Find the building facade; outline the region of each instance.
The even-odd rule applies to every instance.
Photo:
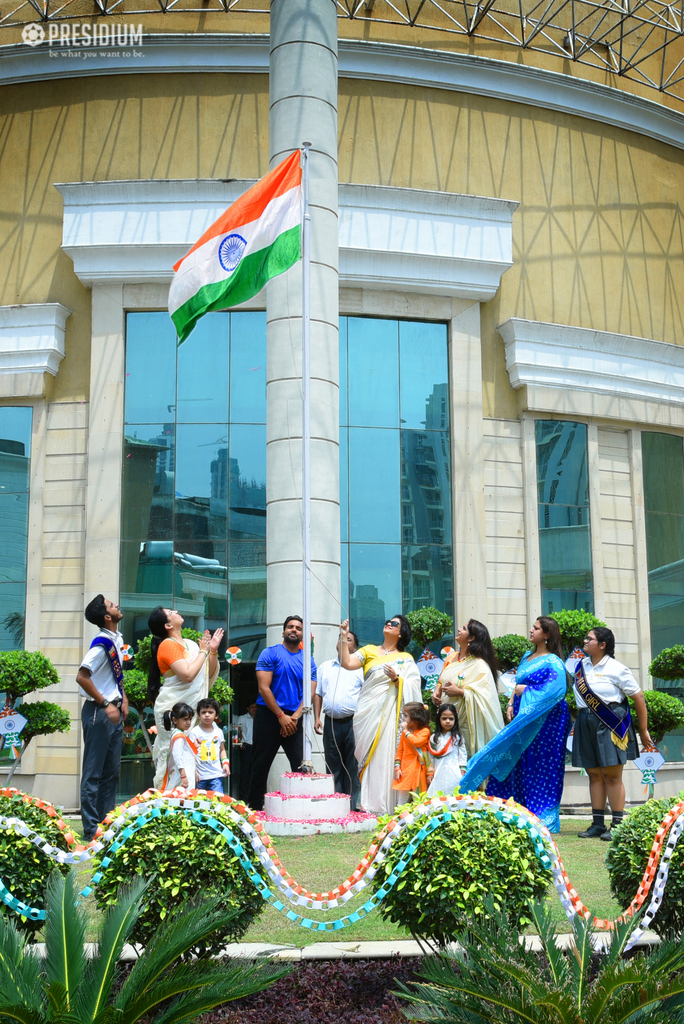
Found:
[[[374,641],[386,616],[432,603],[462,621],[476,616],[496,635],[525,632],[539,613],[574,607],[593,611],[617,633],[617,652],[647,688],[650,659],[684,633],[684,350],[682,346],[684,129],[681,101],[668,89],[579,60],[578,36],[564,55],[515,46],[501,34],[456,33],[431,4],[435,24],[393,20],[391,4],[364,4],[363,18],[335,17],[351,9],[328,0],[273,0],[271,12],[200,11],[92,16],[88,25],[143,25],[142,43],[79,48],[73,34],[32,45],[22,41],[22,7],[0,27],[0,504],[0,648],[40,649],[53,660],[63,681],[52,696],[72,712],[72,733],[35,741],[16,777],[21,787],[75,808],[80,766],[78,664],[89,634],[82,608],[97,591],[121,599],[127,640],[145,635],[148,612],[158,604],[176,607],[196,629],[228,623],[228,642],[242,647],[243,662],[232,674],[241,702],[251,693],[256,656],[301,604],[301,269],[294,268],[241,309],[208,315],[180,349],[166,310],[173,264],[236,197],[300,142],[312,140],[312,409],[313,627],[318,661],[333,656],[337,622],[349,614],[363,640]],[[684,760],[681,736],[666,746],[670,763]]]

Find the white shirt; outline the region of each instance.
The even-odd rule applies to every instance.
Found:
[[[89,649],[82,661],[80,667],[89,670],[92,682],[99,691],[104,699],[111,701],[120,699],[121,695],[116,683],[108,655],[102,646],[98,645]],[[119,657],[120,663],[122,663],[123,635],[119,632],[113,632],[103,628],[98,634],[114,641]],[[86,699],[91,701],[95,699],[86,694]]]
[[[241,729],[243,743],[251,745],[253,742],[253,726],[254,718],[248,713],[236,717],[236,723]]]
[[[223,768],[221,762],[221,746],[224,742],[224,733],[214,722],[210,731],[203,729],[200,724],[192,728],[189,734],[198,749],[196,760],[196,766],[197,782],[208,779],[223,777]]]
[[[363,683],[363,669],[347,670],[342,667],[337,659],[333,659],[324,663],[318,667],[317,678],[316,694],[322,698],[322,709],[325,715],[337,719],[346,718],[355,715],[360,690]]]
[[[620,703],[626,698],[642,691],[629,668],[607,655],[595,666],[592,663],[591,658],[585,657],[582,661],[587,682],[589,686],[596,695],[606,703]],[[574,693],[578,709],[587,708],[586,703],[579,694],[575,684]]]

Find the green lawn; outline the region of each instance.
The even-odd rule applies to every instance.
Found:
[[[274,841],[280,860],[296,881],[313,891],[327,891],[349,876],[367,848],[370,840],[362,835],[333,835],[296,838],[279,838]],[[561,834],[556,838],[567,872],[576,891],[587,907],[598,916],[613,918],[622,910],[611,896],[607,872],[604,861],[608,845],[599,840],[580,840],[576,835],[591,823],[574,819],[561,819]],[[313,932],[293,924],[268,906],[244,936],[244,941],[300,946],[321,941],[341,941],[350,942],[392,940],[411,937],[406,931],[382,919],[377,910],[356,925],[335,933]],[[368,896],[367,890],[349,902],[344,909],[327,912],[310,912],[316,920],[333,919],[358,907]],[[558,925],[558,931],[570,931],[569,924],[553,886],[548,899]]]

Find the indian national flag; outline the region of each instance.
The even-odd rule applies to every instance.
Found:
[[[269,280],[290,268],[300,257],[300,191],[301,179],[300,152],[298,149],[240,197],[204,234],[174,268],[175,274],[169,293],[169,311],[181,343],[188,337],[197,322],[205,313],[235,306],[257,294]]]

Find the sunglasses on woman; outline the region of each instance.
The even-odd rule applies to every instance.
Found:
[[[399,621],[395,619],[391,620],[387,620],[385,623],[386,628],[388,626],[393,628],[397,628],[401,625]]]

